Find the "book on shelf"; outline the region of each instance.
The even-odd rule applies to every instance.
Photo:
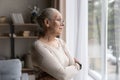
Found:
[[[11,16],[12,20],[14,24],[24,24],[24,20],[22,14],[20,13],[12,13]]]

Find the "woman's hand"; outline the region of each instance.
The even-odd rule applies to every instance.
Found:
[[[75,63],[78,63],[80,67],[80,69],[82,69],[82,65],[75,57],[74,59]]]
[[[80,63],[75,57],[74,59],[75,63]]]

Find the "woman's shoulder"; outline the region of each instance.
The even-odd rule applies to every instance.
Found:
[[[34,45],[40,44],[40,42],[41,41],[38,40],[34,41]]]
[[[43,46],[42,42],[39,40],[37,40],[34,42],[34,46],[39,46],[37,45],[42,46]]]
[[[39,43],[40,43],[40,40],[35,40],[34,44]]]

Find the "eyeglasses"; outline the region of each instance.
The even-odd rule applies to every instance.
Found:
[[[64,23],[64,20],[60,19],[54,19],[57,21],[61,23]]]
[[[60,22],[58,23],[64,24],[64,20],[60,19],[51,19],[49,20],[54,20]]]

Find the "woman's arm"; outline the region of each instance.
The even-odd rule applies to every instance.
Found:
[[[79,69],[82,69],[82,65],[77,59],[72,57],[69,53],[69,51],[64,41],[60,39],[59,39],[62,46],[65,52],[69,59],[70,65],[75,64],[75,63],[79,65]]]
[[[75,63],[75,64],[65,67],[64,67],[59,63],[58,59],[53,56],[50,51],[39,43],[35,43],[35,48],[38,53],[37,52],[37,57],[39,57],[43,59],[38,59],[37,62],[41,69],[49,74],[59,80],[68,80],[72,78],[78,71],[79,67],[78,69],[79,65]]]

